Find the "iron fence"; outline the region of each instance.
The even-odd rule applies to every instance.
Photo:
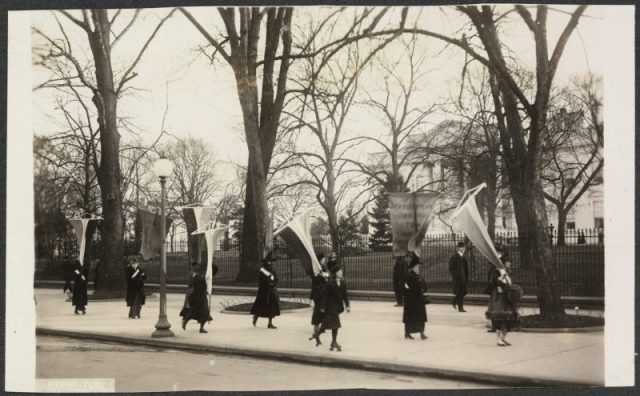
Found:
[[[565,233],[564,244],[558,247],[558,234],[551,229],[549,233],[557,284],[561,294],[567,296],[604,297],[604,254],[603,233],[602,229],[569,230]],[[346,242],[342,247],[342,262],[345,276],[351,290],[393,291],[392,278],[394,260],[390,249],[374,250],[369,246],[369,239],[365,234]],[[439,235],[427,235],[421,246],[421,257],[424,264],[421,274],[427,283],[429,292],[451,292],[451,278],[448,268],[448,260],[455,251],[456,242],[464,240],[464,234],[448,233]],[[275,238],[274,243],[275,258],[274,269],[278,275],[280,287],[310,289],[311,283],[298,259],[280,238]],[[213,284],[233,286],[257,286],[253,283],[238,281],[240,266],[240,250],[238,244],[221,241],[220,247],[214,251],[214,261],[219,268]],[[513,280],[522,286],[526,294],[536,294],[535,268],[523,264],[518,251],[521,240],[516,232],[498,232],[494,238],[503,244],[507,254],[512,258]],[[190,268],[187,240],[178,238],[167,243],[167,284],[187,284]],[[492,265],[472,246],[466,252],[470,270],[469,293],[482,293],[486,284],[488,271]],[[143,263],[150,284],[159,282],[160,264],[159,257]],[[36,279],[61,278],[60,266],[50,264],[36,272]],[[314,251],[327,253],[333,250],[329,239],[324,237],[313,237]],[[99,240],[92,243],[93,252],[97,253],[99,249]]]

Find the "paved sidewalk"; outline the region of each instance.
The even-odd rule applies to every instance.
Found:
[[[447,305],[432,304],[428,306],[427,340],[406,340],[403,336],[402,309],[387,302],[353,301],[351,313],[344,313],[341,317],[343,327],[340,331],[338,341],[343,347],[342,352],[329,352],[330,334],[322,335],[323,344],[317,348],[314,341],[309,341],[311,309],[286,312],[274,320],[277,330],[266,329],[266,319],[260,319],[256,328],[252,327],[250,315],[220,313],[220,302],[231,299],[249,301],[248,297],[214,296],[212,307],[213,322],[207,326],[208,334],[200,334],[196,323],[190,322],[186,331],[181,330],[179,313],[185,296],[177,294],[168,294],[168,317],[176,337],[156,339],[150,337],[157,319],[159,299],[156,295],[149,297],[142,311],[142,320],[127,319],[128,310],[123,301],[89,302],[86,316],[75,316],[71,305],[60,290],[36,289],[38,333],[54,334],[147,345],[236,354],[241,355],[403,373],[410,373],[497,383],[505,385],[548,386],[595,386],[604,384],[604,335],[602,331],[591,333],[560,333],[548,334],[515,332],[508,335],[513,347],[496,347],[494,334],[486,332],[483,306],[467,307],[468,313],[459,313]]]

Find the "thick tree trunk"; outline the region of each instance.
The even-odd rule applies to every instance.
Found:
[[[539,180],[530,185],[530,180],[517,186],[512,185],[512,195],[517,226],[519,231],[520,255],[521,265],[525,267],[533,267],[535,272],[537,289],[537,296],[541,315],[550,320],[562,320],[565,315],[557,285],[553,255],[547,231],[548,222],[541,183]]]
[[[256,217],[248,214],[255,213],[255,209],[253,203],[253,190],[250,182],[251,174],[250,170],[247,174],[246,194],[244,201],[244,209],[242,231],[242,235],[240,243],[240,269],[237,277],[237,281],[242,282],[256,282],[258,278],[257,265],[260,261],[262,252],[257,249],[257,244],[258,236],[257,230]]]
[[[121,190],[120,192],[121,176],[119,158],[119,141],[120,137],[117,127],[117,97],[114,87],[110,56],[108,20],[106,10],[92,10],[94,23],[96,24],[95,31],[90,34],[90,42],[95,64],[96,81],[98,89],[93,98],[94,103],[98,111],[98,123],[100,127],[101,160],[98,172],[98,180],[101,191],[103,210],[103,222],[101,230],[102,246],[98,276],[100,287],[95,294],[100,297],[124,297],[126,286],[123,261],[124,255],[124,249],[123,238],[124,228]]]
[[[562,210],[562,205],[557,206],[558,215],[557,234],[558,232],[557,246],[565,246],[565,234],[566,230],[567,212],[566,210]]]

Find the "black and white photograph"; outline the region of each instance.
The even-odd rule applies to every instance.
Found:
[[[8,12],[6,390],[53,393],[104,392],[383,390],[560,388],[565,389],[634,385],[634,263],[634,6],[544,4],[360,5],[181,5],[141,8],[95,8],[96,2]]]

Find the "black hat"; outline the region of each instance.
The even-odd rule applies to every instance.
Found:
[[[338,263],[338,262],[334,256],[331,256],[327,264],[328,268],[331,273],[335,273],[342,269],[342,265]]]
[[[412,268],[417,265],[420,265],[421,263],[420,259],[416,254],[412,252],[409,256],[409,259],[408,268]]]
[[[457,244],[458,249],[460,247],[465,247],[465,245],[463,241],[459,241]]]

